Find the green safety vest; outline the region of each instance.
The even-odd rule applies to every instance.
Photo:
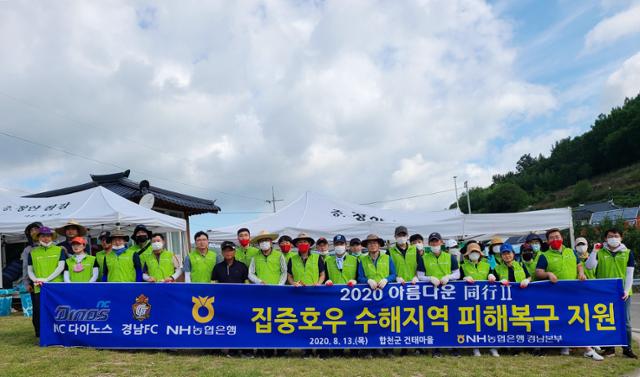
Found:
[[[435,256],[434,252],[426,251],[422,256],[424,264],[425,270],[425,275],[430,276],[440,279],[445,276],[451,274],[451,262],[452,256],[445,252],[441,252],[439,256]]]
[[[603,247],[597,254],[597,259],[598,263],[596,269],[595,274],[597,278],[619,278],[623,280],[623,286],[626,279],[626,269],[630,254],[630,250],[626,249],[614,253]]]
[[[417,251],[414,245],[409,245],[404,256],[403,256],[402,252],[398,249],[397,245],[393,245],[389,250],[388,254],[391,256],[395,266],[397,275],[406,281],[410,281],[416,276],[417,264]]]
[[[279,283],[282,272],[280,259],[283,253],[277,250],[272,250],[270,254],[266,256],[261,252],[257,255],[253,257],[256,276],[261,280],[267,284],[274,285],[278,285]]]
[[[523,260],[521,263],[522,264],[524,268],[526,268],[528,273],[529,273],[531,281],[535,281],[535,272],[539,257],[540,253],[538,252],[534,252],[534,256],[532,260],[528,262],[527,262]]]
[[[236,248],[236,250],[235,259],[243,263],[248,267],[249,267],[251,260],[254,256],[259,254],[260,252],[258,248],[251,246],[247,246],[246,248],[241,246],[240,246]]]
[[[136,272],[133,260],[134,252],[129,249],[127,249],[119,256],[113,251],[105,255],[105,260],[108,272],[107,279],[108,282],[136,282]]]
[[[368,279],[372,279],[377,282],[388,277],[390,272],[390,268],[389,255],[385,254],[379,253],[375,266],[374,263],[370,256],[370,255],[361,256],[360,261],[362,265],[365,276]]]
[[[93,267],[95,263],[96,257],[87,255],[84,257],[81,263],[84,267],[83,271],[78,272],[74,272],[74,268],[77,264],[75,255],[66,259],[66,263],[68,268],[69,278],[70,282],[89,282],[93,274]]]
[[[210,283],[212,278],[212,273],[217,260],[217,256],[214,250],[208,249],[207,253],[203,257],[198,250],[193,250],[188,254],[191,268],[190,275],[192,283]]]
[[[326,261],[326,265],[328,277],[334,284],[342,285],[347,284],[349,280],[356,280],[358,263],[358,259],[351,255],[345,255],[344,258],[342,271],[338,269],[336,258],[335,256],[331,256],[327,257]]]
[[[522,265],[514,260],[512,263],[512,267],[514,272],[514,275],[516,282],[521,282],[526,279],[526,275],[522,266]],[[499,280],[509,280],[509,271],[508,267],[504,263],[500,265],[496,265],[495,270]]]
[[[104,250],[97,252],[95,256],[99,266],[99,270],[98,281],[101,282],[103,277],[104,267],[104,263],[106,255],[106,253]]]
[[[320,256],[316,254],[309,254],[307,258],[306,263],[304,263],[302,257],[298,254],[291,256],[292,272],[294,281],[300,281],[306,285],[312,285],[317,283],[319,279],[319,274],[318,263]]]
[[[146,257],[147,274],[152,277],[156,279],[156,281],[161,281],[172,276],[175,272],[175,267],[173,262],[173,258],[174,254],[167,250],[162,250],[158,258],[156,258],[156,254],[152,252],[152,254]]]
[[[477,281],[484,281],[488,280],[488,276],[490,272],[490,264],[483,259],[480,259],[477,264],[472,262],[469,260],[464,261],[461,267],[464,273],[465,278],[467,276],[473,277],[472,278]]]
[[[576,257],[572,249],[564,247],[561,252],[554,251],[551,249],[541,254],[546,258],[548,263],[546,271],[554,273],[559,280],[575,280],[577,277],[577,264]]]
[[[54,245],[47,247],[39,246],[30,251],[31,255],[33,272],[37,278],[48,278],[56,269],[60,260],[60,256],[62,251],[61,247]],[[62,282],[63,280],[62,273],[50,281],[52,282]],[[41,288],[35,284],[34,289],[34,293],[39,293]]]

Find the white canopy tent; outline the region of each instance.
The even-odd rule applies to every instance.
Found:
[[[457,209],[432,212],[402,211],[382,209],[339,201],[313,192],[308,192],[278,212],[245,223],[213,229],[208,232],[211,241],[216,243],[225,240],[235,240],[237,229],[245,227],[254,235],[262,230],[295,236],[302,231],[314,238],[323,237],[331,238],[336,234],[342,234],[349,239],[355,237],[362,238],[373,232],[385,239],[393,239],[395,226],[405,225],[411,233],[419,233],[423,235],[436,231],[446,238],[487,239],[494,235],[505,236],[526,233],[532,231],[543,231],[551,228],[572,229],[572,217],[570,208],[563,208],[526,212],[499,214],[477,214],[465,215]]]

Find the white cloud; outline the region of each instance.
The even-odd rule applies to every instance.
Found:
[[[517,50],[512,46],[510,25],[496,16],[489,5],[477,0],[442,2],[215,2],[195,5],[169,2],[153,7],[137,7],[129,3],[44,3],[27,5],[10,1],[0,13],[0,48],[13,54],[0,54],[0,90],[27,102],[21,104],[0,96],[0,107],[8,132],[73,151],[78,154],[132,169],[135,179],[146,178],[157,185],[207,197],[217,197],[216,190],[266,198],[272,185],[289,201],[310,188],[357,203],[451,188],[453,174],[487,183],[488,173],[507,167],[508,155],[496,168],[477,162],[490,151],[492,141],[513,130],[511,125],[551,112],[558,104],[551,88],[522,80],[513,69]],[[1,187],[41,173],[36,167],[46,165],[48,172],[60,172],[31,190],[54,188],[87,181],[89,173],[114,172],[116,168],[0,137],[3,148]],[[218,203],[224,210],[261,209],[262,203],[220,195]],[[453,200],[453,195],[426,197],[411,203],[424,208],[442,209]]]
[[[600,48],[617,40],[623,37],[640,32],[640,4],[636,3],[627,9],[616,14],[601,21],[588,32],[585,38],[585,49],[590,50]]]

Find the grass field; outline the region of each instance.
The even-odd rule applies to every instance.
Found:
[[[377,357],[370,359],[346,357],[334,357],[326,359],[303,359],[299,356],[263,359],[259,358],[252,359],[230,358],[207,351],[179,351],[175,352],[153,351],[115,351],[60,347],[44,348],[39,347],[33,333],[30,320],[18,315],[7,317],[0,317],[0,376],[120,376],[124,375],[141,376],[288,376],[292,377],[323,376],[351,377],[358,376],[490,376],[494,377],[541,376],[622,376],[640,368],[640,361],[624,358],[619,354],[602,362],[597,362],[584,358],[579,350],[574,350],[569,357],[554,356],[536,357],[526,355],[496,357],[484,356],[478,359],[470,356],[458,358],[447,356],[436,360],[429,356]]]

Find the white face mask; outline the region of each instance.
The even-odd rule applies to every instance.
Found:
[[[577,247],[576,245],[576,249],[579,253],[583,253],[587,251],[587,246],[585,245],[578,245]]]
[[[338,255],[343,255],[346,251],[346,246],[342,245],[343,246],[335,246],[334,250],[337,256]]]
[[[469,256],[469,260],[471,260],[473,262],[477,262],[480,258],[480,254],[476,252],[472,252]]]
[[[52,245],[53,243],[52,241],[48,242],[45,242],[41,241],[39,242],[41,246],[46,247],[48,247]]]
[[[441,246],[430,246],[431,251],[435,254],[439,254],[441,250]]]
[[[620,238],[616,237],[611,237],[607,239],[607,244],[612,248],[616,248],[620,245],[621,241]]]
[[[424,250],[424,244],[422,243],[416,243],[415,245],[416,249],[420,251]]]
[[[401,237],[396,237],[396,243],[401,245],[405,245],[407,243],[408,237],[404,236],[399,236]]]
[[[270,249],[271,247],[271,242],[269,241],[261,241],[259,244],[259,246],[262,251],[266,251]]]
[[[152,244],[152,248],[155,252],[156,251],[162,250],[164,245],[163,242],[159,241],[160,242],[153,242]]]
[[[495,254],[499,254],[500,252],[500,245],[494,245],[496,246],[492,246],[492,252]]]

